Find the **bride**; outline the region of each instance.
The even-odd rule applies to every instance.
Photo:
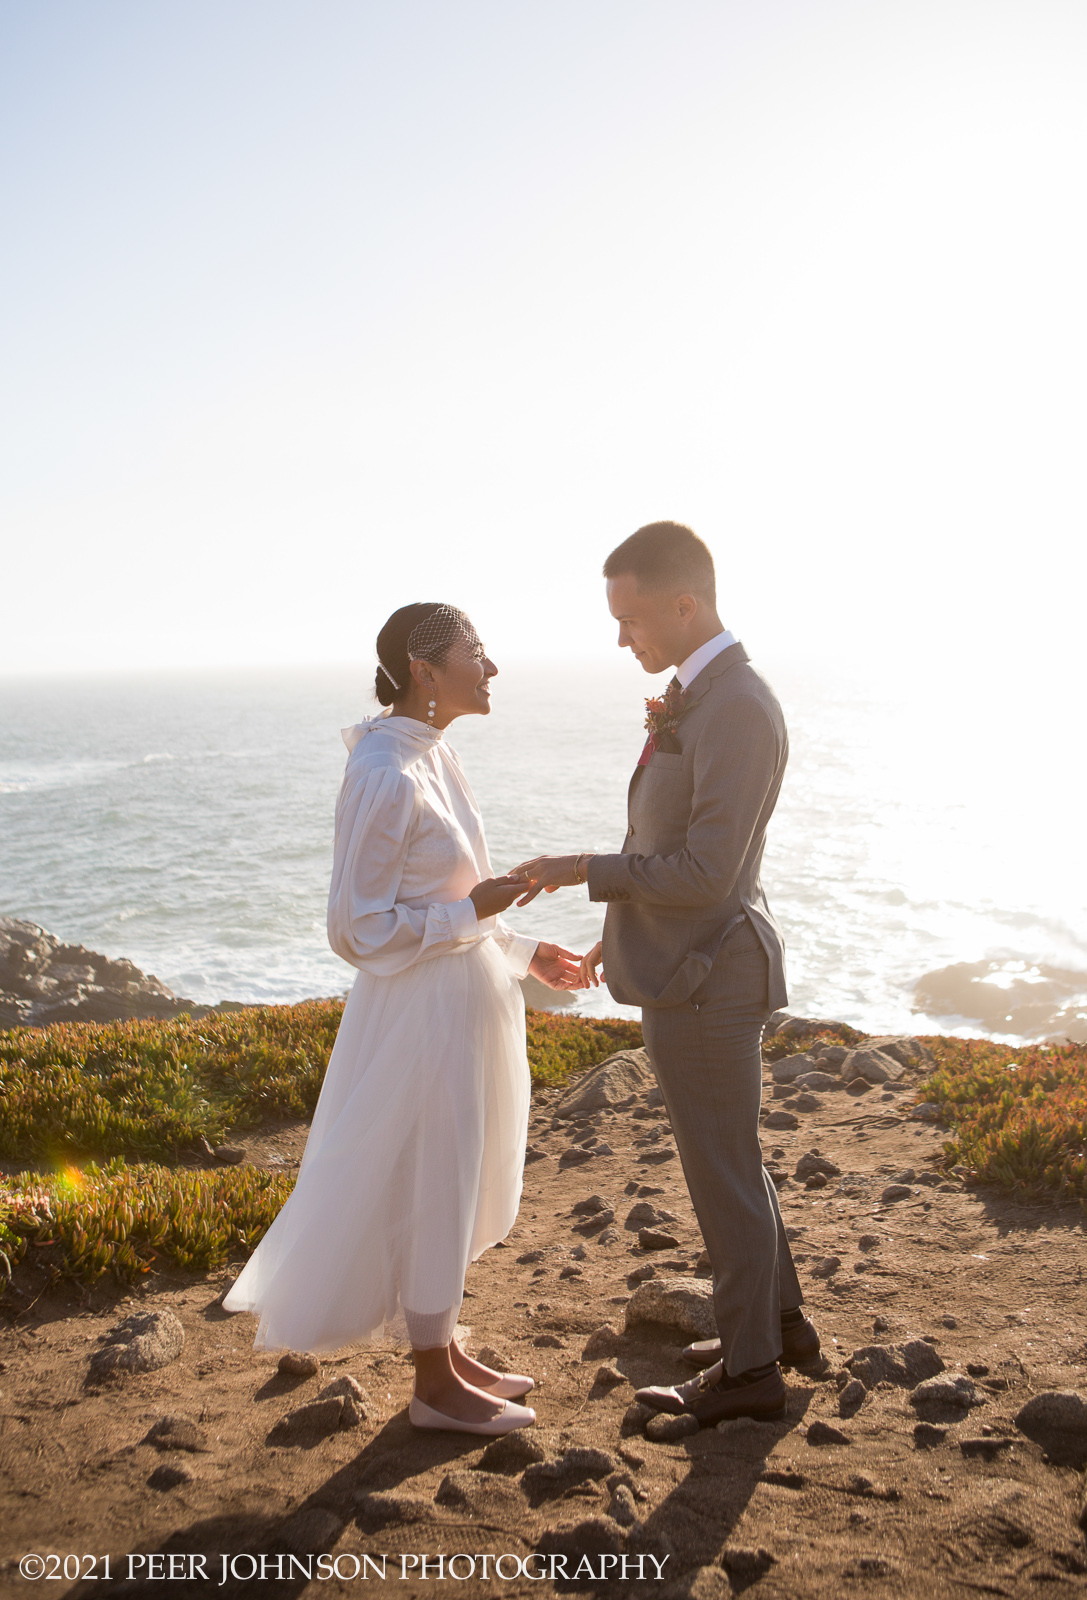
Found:
[[[377,697],[387,711],[344,732],[349,757],[337,808],[328,929],[332,949],[358,969],[332,1053],[294,1191],[225,1300],[225,1309],[259,1313],[256,1347],[326,1351],[387,1333],[411,1339],[416,1383],[408,1414],[416,1426],[498,1435],[535,1422],[534,1410],[516,1402],[534,1387],[530,1377],[499,1374],[468,1357],[454,1337],[468,1264],[510,1231],[521,1194],[530,1089],[520,977],[530,972],[555,990],[579,987],[579,959],[563,948],[514,933],[499,918],[526,886],[523,878],[492,876],[480,814],[458,758],[442,734],[457,716],[489,713],[489,685],[497,671],[465,614],[447,605],[416,604],[395,611],[378,635]]]

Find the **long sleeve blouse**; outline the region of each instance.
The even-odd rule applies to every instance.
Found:
[[[391,976],[419,962],[465,950],[487,937],[495,940],[515,977],[525,976],[538,941],[512,931],[500,918],[478,919],[469,894],[478,881],[493,876],[478,807],[456,754],[439,733],[408,717],[382,716],[343,731],[349,754],[336,812],[334,859],[328,906],[328,937],[333,950],[351,965],[377,975]]]

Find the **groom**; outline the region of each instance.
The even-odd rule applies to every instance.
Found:
[[[627,832],[620,854],[539,858],[516,869],[532,881],[522,905],[543,890],[588,881],[590,899],[607,903],[602,947],[604,975],[615,1000],[642,1008],[644,1039],[665,1103],[713,1271],[713,1299],[720,1339],[688,1347],[685,1356],[704,1371],[685,1385],[641,1389],[636,1398],[660,1411],[692,1414],[703,1426],[736,1416],[775,1418],[785,1414],[785,1390],[778,1361],[800,1364],[819,1354],[819,1335],[800,1309],[802,1296],[771,1181],[763,1168],[759,1138],[762,1031],[770,1012],[786,1002],[783,942],[758,880],[766,835],[788,757],[787,734],[778,700],[717,616],[713,560],[704,542],[681,523],[661,522],[644,526],[613,550],[604,565],[609,607],[619,626],[618,645],[631,649],[648,674],[677,669],[663,699],[648,701],[650,735],[630,782]]]

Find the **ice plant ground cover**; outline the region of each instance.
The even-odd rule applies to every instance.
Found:
[[[124,1284],[158,1268],[203,1273],[250,1253],[291,1191],[293,1177],[249,1165],[205,1170],[193,1166],[198,1140],[218,1143],[228,1134],[311,1116],[342,1010],[340,1001],[325,1000],[161,1023],[77,1024],[0,1032],[0,1153],[10,1162],[27,1162],[26,1172],[0,1183],[0,1288],[28,1259],[88,1287],[106,1277]],[[1087,1202],[1087,1045],[1034,1046],[1019,1050],[989,1041],[926,1036],[938,1068],[918,1089],[916,1098],[936,1103],[949,1130],[945,1163],[967,1168],[971,1178],[1026,1198]],[[528,1051],[534,1082],[555,1088],[617,1050],[642,1044],[637,1023],[528,1011]],[[823,1041],[854,1046],[867,1037],[846,1025],[813,1023],[812,1027],[768,1042],[767,1055],[773,1059]]]

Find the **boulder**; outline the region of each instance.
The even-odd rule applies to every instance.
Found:
[[[839,1090],[844,1086],[839,1075],[818,1069],[803,1073],[793,1080],[793,1087],[805,1091],[816,1091]]]
[[[773,1081],[778,1084],[792,1084],[798,1078],[819,1069],[813,1056],[806,1052],[787,1056],[773,1063],[771,1074]]]
[[[1019,1431],[1041,1446],[1053,1461],[1061,1465],[1084,1466],[1087,1462],[1087,1395],[1075,1390],[1050,1390],[1034,1395],[1015,1415],[1014,1422]]]
[[[164,1310],[136,1314],[123,1319],[104,1336],[103,1347],[91,1355],[88,1382],[95,1383],[118,1375],[149,1372],[167,1366],[180,1357],[185,1341],[184,1328],[172,1311]]]
[[[587,1116],[631,1101],[632,1097],[642,1101],[657,1084],[645,1049],[619,1051],[603,1060],[575,1081],[553,1108],[553,1115],[564,1120]]]
[[[41,1026],[60,1021],[111,1021],[132,1018],[172,1019],[183,1011],[193,1009],[194,1003],[177,997],[153,975],[145,974],[128,960],[110,958],[79,945],[67,945],[35,923],[4,916],[0,920],[0,1027]]]
[[[902,1344],[861,1346],[844,1363],[854,1378],[858,1379],[870,1390],[877,1382],[886,1381],[901,1387],[912,1388],[944,1371],[944,1362],[931,1345],[921,1340],[911,1340]]]
[[[718,1332],[713,1307],[712,1288],[709,1281],[662,1274],[638,1285],[627,1304],[624,1323],[628,1331],[639,1325],[655,1324],[674,1328],[696,1340],[716,1337]]]
[[[849,1052],[842,1063],[840,1076],[846,1085],[857,1079],[862,1079],[871,1085],[898,1081],[903,1076],[903,1068],[896,1058],[869,1045],[865,1045]]]
[[[873,1038],[867,1041],[867,1047],[878,1051],[891,1057],[904,1069],[916,1071],[934,1070],[937,1064],[934,1056],[917,1038],[910,1036],[889,1036]]]

